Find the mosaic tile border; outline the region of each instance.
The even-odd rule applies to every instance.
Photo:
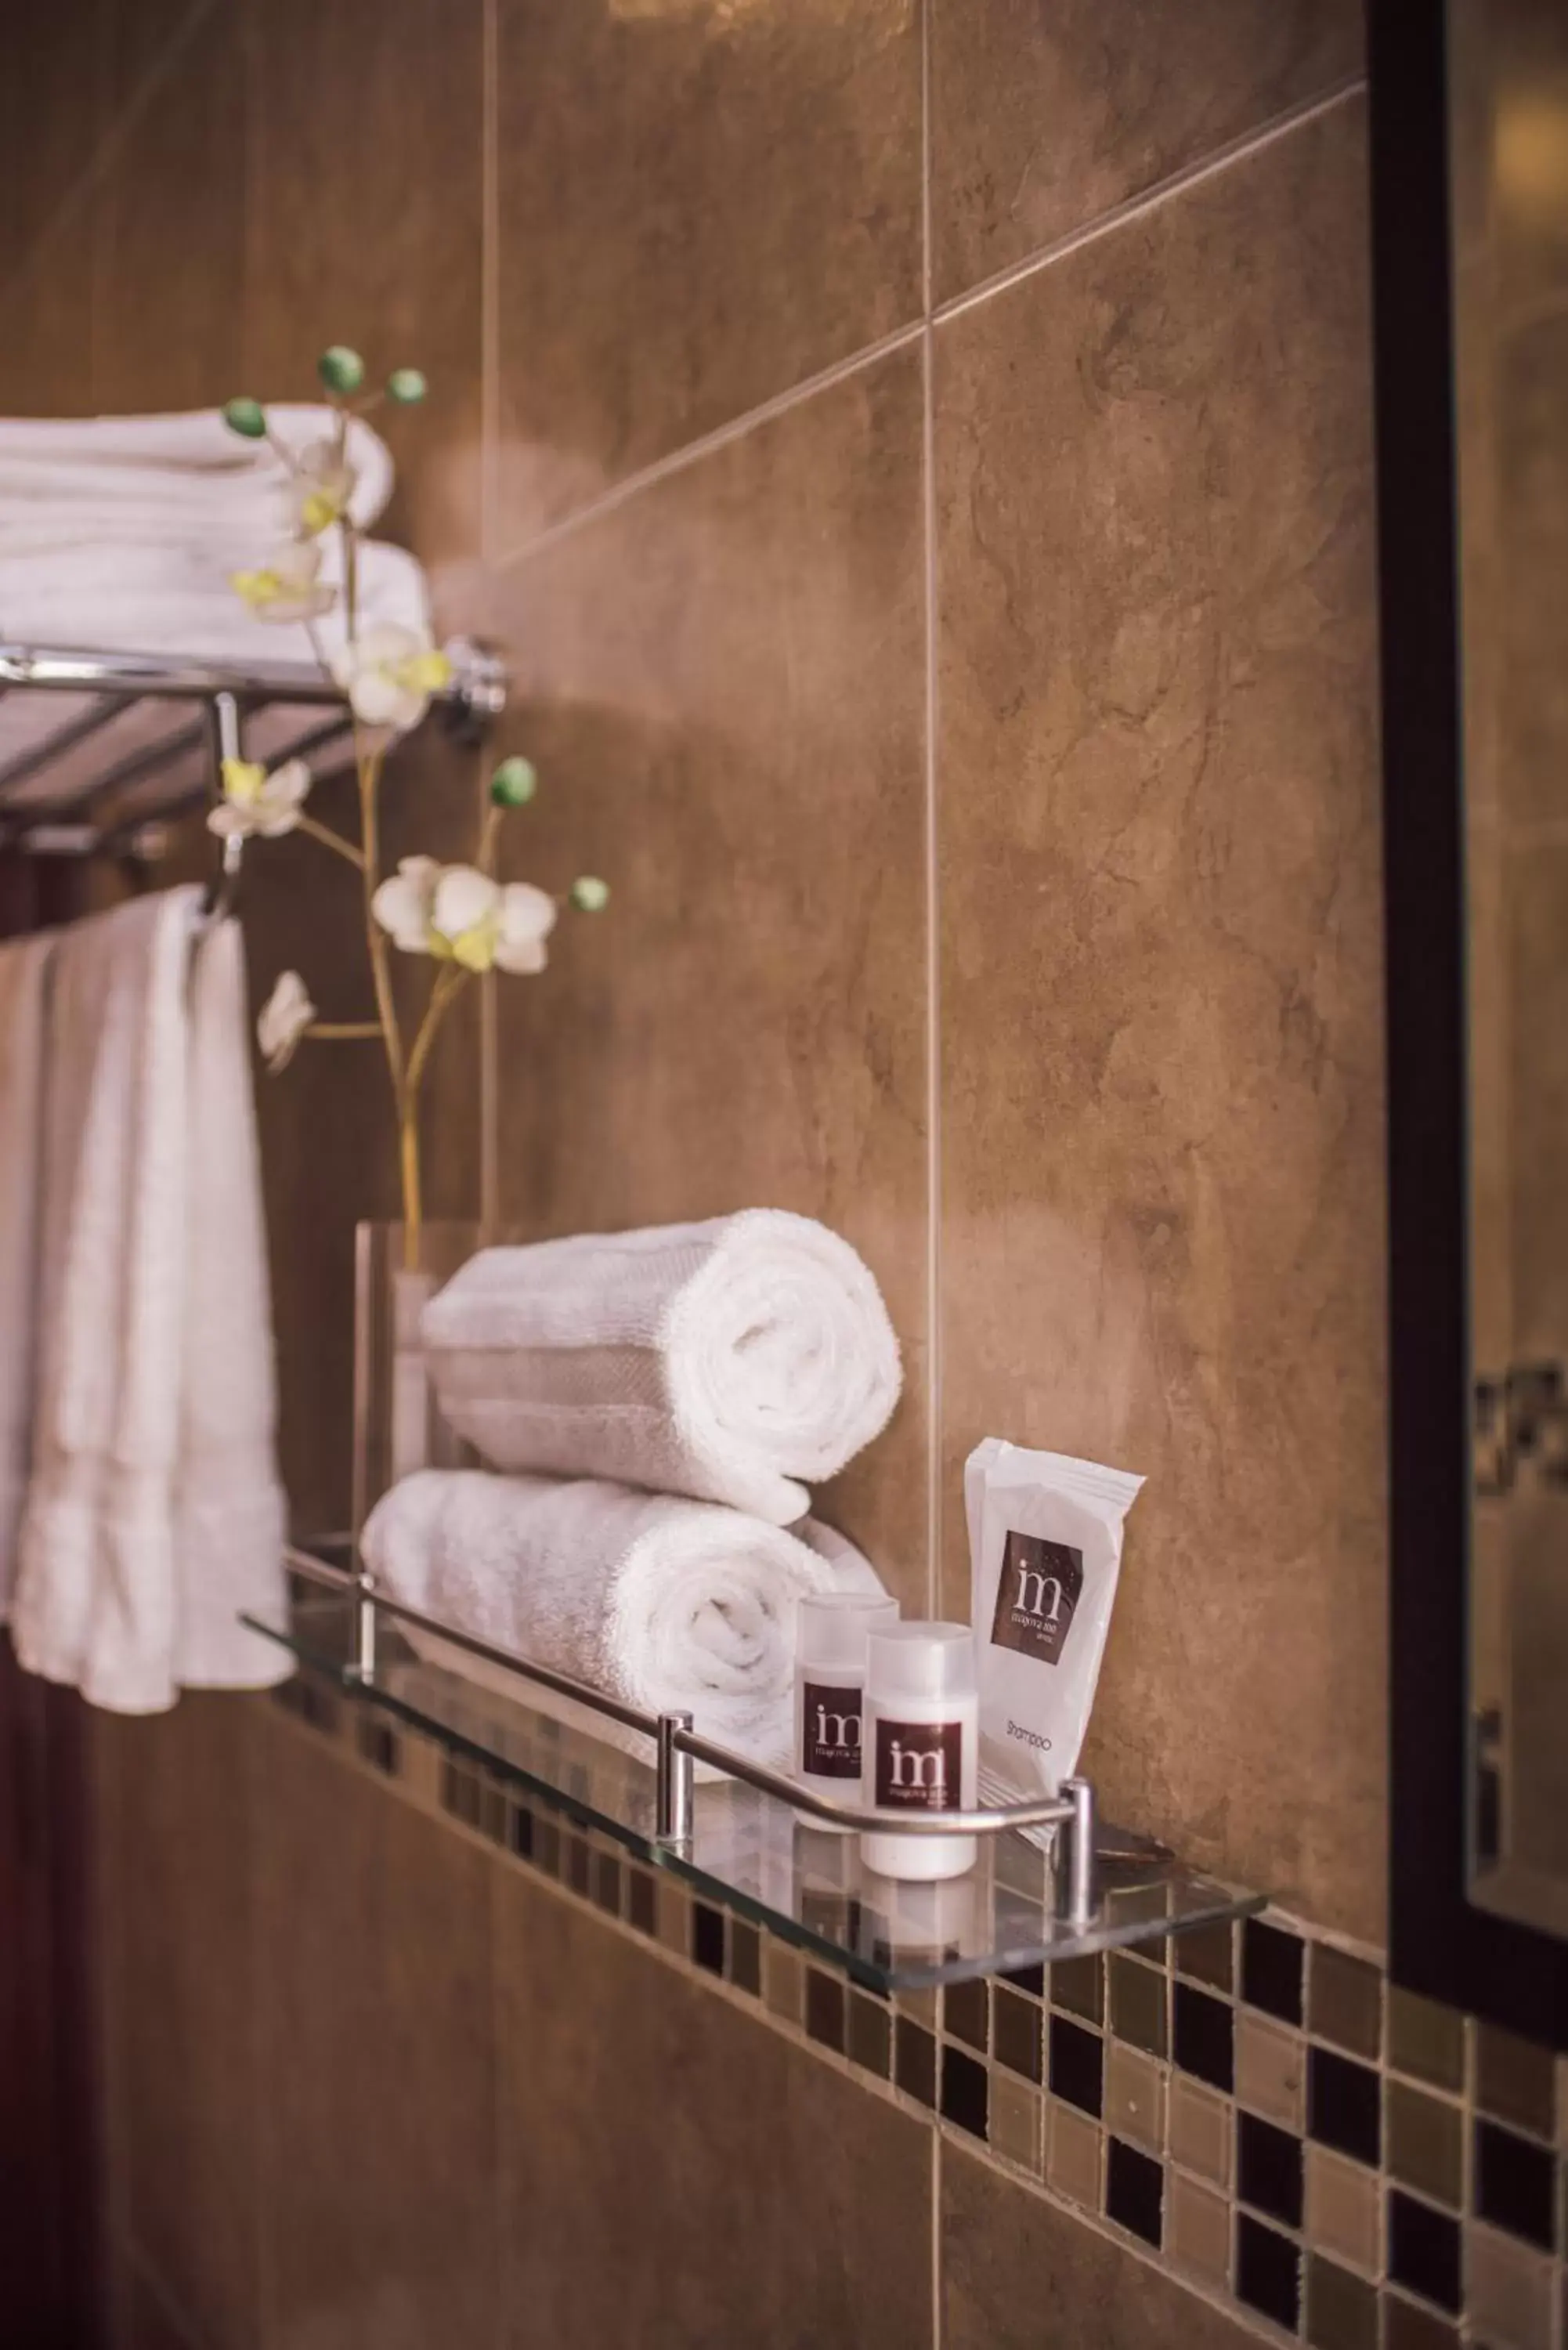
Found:
[[[1197,1929],[1149,1951],[1121,1951],[890,1998],[860,1988],[759,1927],[709,1903],[595,1832],[527,1801],[478,1765],[346,1700],[332,1685],[306,1673],[272,1692],[273,1702],[421,1802],[763,2011],[775,2024],[972,2142],[1054,2197],[1083,2210],[1270,2334],[1328,2350],[1568,2350],[1568,2064],[1508,2033],[1391,1986],[1377,1966],[1279,1917]]]

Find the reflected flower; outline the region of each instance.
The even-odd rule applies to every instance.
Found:
[[[223,802],[208,813],[207,827],[221,837],[281,837],[296,827],[313,780],[311,770],[303,759],[290,759],[269,773],[263,764],[230,758],[222,763]]]
[[[302,1037],[317,1016],[317,1009],[300,975],[291,969],[280,974],[268,999],[257,1018],[256,1032],[260,1050],[270,1074],[278,1074],[288,1065]]]
[[[432,694],[441,690],[451,680],[453,668],[448,657],[413,629],[389,623],[366,629],[357,640],[332,656],[332,677],[348,696],[355,715],[366,725],[406,732],[420,723]]]
[[[322,551],[313,540],[289,544],[280,551],[269,567],[231,574],[231,583],[255,618],[272,623],[286,624],[310,621],[331,608],[336,599],[336,589],[318,581]]]

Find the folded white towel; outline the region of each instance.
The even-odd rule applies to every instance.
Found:
[[[566,1672],[649,1711],[690,1709],[701,1733],[773,1765],[790,1757],[796,1600],[808,1592],[883,1588],[870,1565],[838,1535],[832,1562],[794,1534],[710,1504],[639,1492],[612,1484],[426,1470],[402,1481],[378,1503],[364,1530],[363,1555],[376,1584],[393,1597],[500,1647]],[[417,1650],[548,1713],[580,1713],[451,1646],[409,1631]],[[582,1723],[602,1741],[647,1755],[649,1742],[586,1712]]]
[[[0,1623],[5,1619],[15,1568],[15,1549],[28,1476],[36,1373],[36,1295],[45,1055],[44,1046],[47,966],[56,939],[47,932],[0,944]]]
[[[40,1394],[12,1617],[16,1650],[26,1669],[78,1687],[92,1702],[129,1712],[170,1705],[184,1679],[256,1687],[280,1678],[287,1659],[260,1635],[213,1628],[242,1607],[282,1617],[282,1501],[271,1459],[271,1377],[254,1132],[235,1101],[236,1068],[245,1068],[245,1022],[235,939],[216,931],[191,960],[197,889],[184,888],[125,904],[63,933],[54,952],[46,1129]],[[216,1092],[192,1101],[191,1077]]]
[[[726,1504],[782,1527],[802,1517],[810,1502],[802,1482],[831,1478],[886,1426],[899,1396],[898,1342],[873,1276],[849,1244],[817,1222],[783,1211],[749,1211],[710,1222],[483,1251],[427,1306],[421,1327],[443,1416],[490,1461],[502,1469],[599,1477]]]

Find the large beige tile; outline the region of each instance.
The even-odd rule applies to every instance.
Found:
[[[500,0],[498,17],[500,507],[493,546],[502,555],[607,485],[915,317],[920,307],[921,33],[918,0],[591,0],[566,8]]]
[[[104,1854],[101,1935],[106,2148],[111,2162],[110,2215],[162,2281],[196,2339],[234,2350],[257,2343],[260,2237],[256,2134],[262,2093],[255,2060],[256,1991],[249,1855],[254,1815],[253,1766],[261,1701],[227,1695],[186,1695],[170,1714],[142,1719],[106,1717],[94,1727],[99,1786],[112,1796],[100,1814],[99,1835],[115,1842]]]
[[[1160,2350],[1160,2345],[1180,2345],[1180,2350],[1243,2350],[1257,2338],[1250,2328],[1189,2292],[1173,2278],[945,2139],[941,2148],[941,2262],[944,2350],[1044,2350],[1059,2343],[1102,2350]]]
[[[86,416],[101,406],[93,372],[93,257],[99,196],[88,195],[50,229],[4,289],[5,332],[0,338],[0,413],[26,416]]]
[[[929,2342],[929,2128],[716,1995],[706,1982],[669,1970],[649,1951],[524,1877],[506,1874],[496,1882],[496,1964],[503,2151],[505,2345],[590,2350],[618,2340],[652,2350],[807,2350],[835,2343],[865,2350],[919,2350]]]
[[[151,75],[139,76],[135,44],[119,43],[123,118],[106,163],[95,204],[91,341],[95,402],[107,411],[131,411],[202,407],[220,402],[237,388],[242,298],[244,186],[241,46],[234,12],[224,5],[196,15],[185,34]]]
[[[1382,1918],[1385,1726],[1379,904],[1362,110],[1354,101],[939,330],[944,1385],[950,1606],[961,1605],[967,1561],[959,1503],[962,1458],[988,1432],[1143,1471],[1088,1754],[1110,1808],[1323,1919],[1373,1938]]]
[[[480,523],[483,0],[397,0],[369,12],[348,0],[241,0],[247,35],[246,299],[242,362],[246,385],[263,399],[310,399],[316,389],[315,359],[329,342],[358,348],[377,383],[395,366],[415,364],[428,375],[429,399],[415,411],[376,413],[399,464],[399,496],[381,529],[408,542],[435,571],[439,603],[441,566],[476,552]]]
[[[28,263],[47,230],[79,202],[84,182],[95,167],[110,116],[110,86],[104,37],[109,0],[7,0],[4,21],[4,70],[0,74],[0,288]],[[14,325],[8,315],[6,341],[13,339]]]
[[[919,372],[916,358],[900,352],[636,497],[509,571],[495,619],[518,669],[507,739],[537,761],[540,797],[511,822],[503,868],[560,890],[576,870],[601,872],[616,893],[603,916],[565,918],[545,976],[502,982],[498,1007],[503,1216],[530,1232],[611,1230],[770,1204],[821,1217],[859,1247],[881,1283],[906,1349],[907,1391],[893,1428],[824,1500],[824,1511],[869,1544],[911,1606],[924,1598],[925,921]]]
[[[265,2340],[271,2350],[429,2350],[437,2341],[487,2345],[494,2340],[496,2263],[493,2047],[488,1867],[483,1853],[278,1721],[272,1725],[257,1835],[257,1998],[260,2021],[262,2178],[267,2226]]]
[[[1330,88],[1359,66],[1362,9],[1354,0],[1144,0],[1144,5],[1107,8],[1101,0],[1061,0],[1047,9],[1024,0],[931,0],[932,215],[934,298],[944,301],[1225,146],[1288,108]]]

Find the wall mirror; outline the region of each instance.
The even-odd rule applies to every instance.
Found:
[[[1391,1295],[1392,1721],[1391,1947],[1396,1979],[1562,2045],[1568,2034],[1568,12],[1560,0],[1376,0],[1370,13],[1386,792]]]

